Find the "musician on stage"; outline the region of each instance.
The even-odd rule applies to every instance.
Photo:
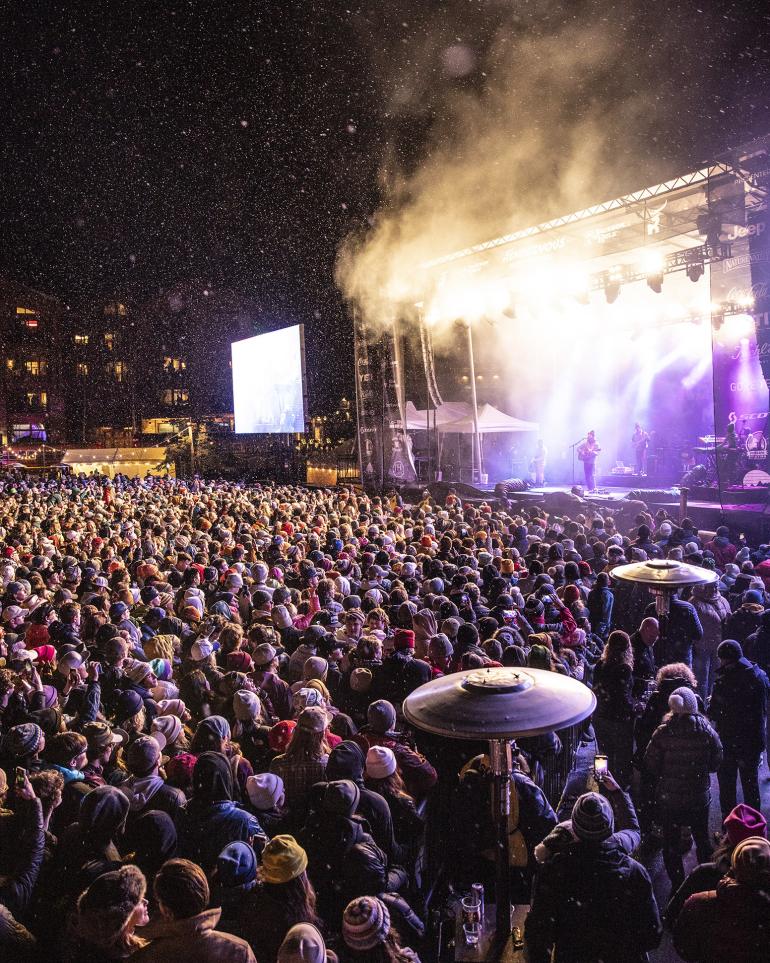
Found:
[[[585,440],[577,450],[579,460],[583,462],[585,479],[585,485],[588,492],[596,492],[596,462],[598,454],[601,450],[596,439],[594,430],[589,431]]]
[[[537,442],[537,447],[532,459],[531,468],[535,477],[535,486],[539,488],[543,487],[545,483],[544,474],[547,457],[547,450],[542,439]]]
[[[634,432],[631,439],[635,455],[635,472],[637,475],[646,476],[647,472],[647,452],[649,444],[649,435],[639,423],[635,423]]]

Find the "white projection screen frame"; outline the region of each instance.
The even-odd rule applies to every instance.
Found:
[[[232,370],[235,432],[239,434],[291,434],[304,432],[307,418],[304,326],[299,324],[231,343]]]

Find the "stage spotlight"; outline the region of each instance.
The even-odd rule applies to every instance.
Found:
[[[607,303],[610,304],[614,303],[619,294],[620,288],[620,284],[616,282],[608,282],[604,287],[604,291]]]
[[[724,315],[720,313],[716,314],[712,314],[711,320],[714,332],[718,332],[721,328],[724,322]]]
[[[703,275],[705,271],[705,267],[703,261],[696,261],[686,267],[686,273],[689,279],[693,282],[697,282]]]
[[[647,284],[653,292],[660,294],[662,290],[663,276],[662,274],[652,274],[647,276]]]

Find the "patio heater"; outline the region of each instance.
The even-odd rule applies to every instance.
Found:
[[[717,572],[671,559],[651,559],[645,561],[622,565],[611,570],[610,575],[615,580],[637,584],[646,587],[654,598],[660,629],[660,640],[665,640],[671,599],[680,588],[702,584],[712,584],[718,580]]]
[[[512,740],[551,732],[580,723],[594,711],[596,700],[590,689],[572,678],[560,674],[528,668],[475,669],[449,675],[424,684],[408,696],[403,704],[403,714],[411,724],[435,735],[462,740],[487,740],[494,779],[493,797],[497,839],[495,896],[496,908],[495,942],[499,947],[511,934],[511,883],[510,878],[508,820],[511,811],[512,773]]]

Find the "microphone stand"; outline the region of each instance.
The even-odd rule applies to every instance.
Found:
[[[572,485],[575,486],[575,450],[582,442],[586,440],[587,436],[583,436],[583,437],[577,440],[576,442],[569,446],[572,452]]]

